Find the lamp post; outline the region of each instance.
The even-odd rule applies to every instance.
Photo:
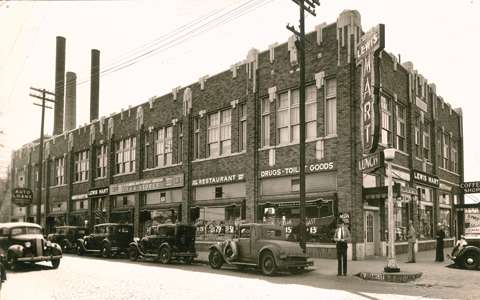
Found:
[[[386,165],[387,184],[388,192],[388,232],[389,252],[388,256],[387,265],[383,270],[390,273],[401,271],[397,264],[395,253],[395,229],[394,208],[393,191],[392,172],[392,168],[391,164],[395,157],[395,149],[389,148],[384,150],[384,158]]]

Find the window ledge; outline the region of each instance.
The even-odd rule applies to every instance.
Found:
[[[243,152],[237,152],[226,155],[224,155],[213,157],[198,159],[193,160],[192,163],[201,162],[206,161],[219,159],[236,156],[241,155],[246,153],[246,151],[241,151]]]
[[[408,157],[411,155],[401,150],[397,149],[396,148],[396,152],[397,152]]]
[[[118,177],[122,176],[131,175],[136,173],[134,170],[133,172],[123,173],[121,173],[113,175],[113,177]]]
[[[76,181],[72,183],[74,184],[77,184],[88,183],[88,178],[87,180],[80,181]]]
[[[145,172],[152,171],[160,169],[164,169],[172,167],[180,166],[184,163],[176,163],[178,164],[173,164],[162,166],[155,167],[151,168],[144,169],[143,171]]]
[[[51,190],[53,188],[58,188],[65,187],[68,185],[66,184],[62,184],[60,185],[50,186]]]
[[[439,167],[440,170],[444,171],[457,176],[459,176],[461,175],[453,171],[451,171],[442,167]]]
[[[95,181],[107,179],[107,176],[102,176],[104,177],[98,177],[94,179]]]

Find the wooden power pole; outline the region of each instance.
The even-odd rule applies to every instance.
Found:
[[[52,109],[52,107],[46,106],[46,101],[54,103],[55,101],[47,97],[47,95],[51,96],[55,96],[55,94],[44,89],[40,89],[32,87],[30,87],[31,90],[42,94],[40,96],[35,94],[30,93],[30,96],[42,100],[41,104],[33,103],[33,104],[42,108],[41,119],[39,148],[38,165],[38,180],[36,206],[37,204],[36,211],[36,220],[39,225],[41,225],[41,218],[42,190],[43,168],[43,148],[44,132],[44,128],[45,108]],[[49,213],[45,210],[45,216]]]
[[[300,134],[299,138],[300,154],[300,193],[299,197],[300,215],[300,223],[303,225],[298,228],[302,231],[306,231],[305,220],[305,196],[306,192],[305,181],[305,164],[306,166],[305,157],[305,23],[305,10],[315,17],[315,5],[320,5],[319,0],[291,0],[299,6],[300,12],[300,17],[299,32],[293,26],[287,25],[287,29],[293,33],[296,37],[295,45],[298,51],[299,57],[300,72],[299,101],[299,110]],[[302,242],[301,242],[304,253],[306,250],[305,238],[306,232],[299,232]]]

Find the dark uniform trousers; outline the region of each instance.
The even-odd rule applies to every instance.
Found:
[[[338,275],[346,275],[347,271],[347,253],[348,245],[346,241],[337,241],[336,246],[337,253],[338,269]]]

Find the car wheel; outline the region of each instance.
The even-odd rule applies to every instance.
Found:
[[[271,276],[275,274],[277,268],[275,262],[273,255],[272,256],[271,252],[265,252],[261,257],[261,269],[263,274],[269,276]]]
[[[78,256],[83,256],[84,254],[84,250],[82,246],[81,245],[77,245],[76,248],[76,252]]]
[[[111,256],[111,252],[110,248],[106,245],[102,246],[101,252],[101,256],[104,258],[110,258]]]
[[[167,247],[162,247],[159,252],[159,259],[162,264],[167,264],[170,262],[171,258],[171,250]]]
[[[137,261],[139,256],[138,250],[134,247],[130,247],[128,251],[128,256],[131,261]]]
[[[53,269],[57,269],[59,267],[60,263],[60,259],[53,259],[51,262]]]
[[[214,249],[212,249],[209,254],[209,264],[212,269],[220,269],[222,266],[224,262],[223,258],[221,254],[218,250]]]
[[[192,264],[192,263],[194,259],[194,257],[190,256],[185,257],[183,259],[184,263],[189,265]]]
[[[477,269],[479,265],[479,262],[480,258],[478,254],[474,252],[468,252],[464,254],[463,261],[463,265],[466,269],[473,270]]]

